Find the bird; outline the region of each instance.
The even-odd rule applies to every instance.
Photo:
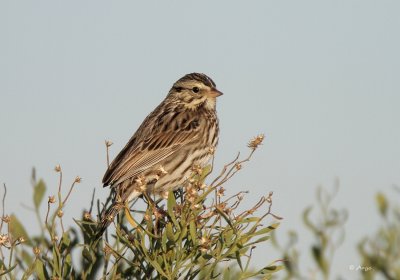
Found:
[[[111,205],[100,214],[100,221],[96,237],[101,237],[106,229],[127,203],[145,193],[159,195],[179,188],[187,181],[191,174],[194,166],[203,167],[209,162],[217,146],[219,138],[219,123],[216,111],[216,98],[224,94],[218,90],[214,81],[206,75],[201,73],[190,73],[177,80],[170,89],[166,97],[144,120],[125,146],[110,164],[103,177],[103,187],[109,186],[113,195]]]

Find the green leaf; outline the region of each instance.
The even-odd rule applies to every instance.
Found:
[[[37,210],[44,197],[46,189],[46,186],[43,180],[41,178],[38,183],[34,186],[33,199],[34,205]]]
[[[269,225],[269,226],[258,231],[251,235],[254,236],[260,235],[262,234],[266,234],[276,229],[280,224],[281,223],[276,223]]]
[[[387,211],[388,207],[388,203],[387,199],[383,193],[379,192],[380,193],[377,193],[375,198],[379,211],[382,216],[386,216]]]
[[[92,255],[87,248],[84,248],[82,252],[82,256],[90,263],[94,262],[93,261],[93,259]]]
[[[38,279],[43,280],[49,279],[49,276],[47,274],[47,270],[46,272],[45,267],[43,263],[43,262],[37,259],[35,262],[35,271],[38,278]]]
[[[313,256],[317,264],[325,276],[328,272],[328,264],[323,254],[323,251],[321,247],[317,246],[313,246],[312,249]]]
[[[175,226],[175,227],[179,228],[178,223],[176,219],[176,217],[174,213],[174,207],[176,206],[176,202],[174,193],[172,192],[173,191],[169,192],[167,203],[167,210],[168,214]]]
[[[68,254],[65,259],[64,264],[63,262],[64,267],[63,272],[64,270],[64,278],[69,278],[72,266],[72,261],[71,256],[72,255]]]
[[[260,221],[260,217],[250,217],[248,218],[240,219],[238,223],[241,224],[246,224],[254,222],[256,222],[256,223]]]
[[[202,172],[200,176],[199,181],[201,183],[203,183],[205,179],[210,173],[212,169],[212,165],[209,165],[205,166],[202,170]]]
[[[9,226],[10,226],[10,231],[14,239],[15,238],[16,239],[22,237],[25,239],[25,243],[31,246],[32,246],[32,242],[29,237],[24,227],[17,218],[14,214],[12,214]]]
[[[189,226],[190,234],[193,244],[197,245],[198,244],[198,240],[196,230],[196,226],[194,220],[191,220]]]
[[[17,262],[15,265],[14,265],[10,268],[6,270],[1,272],[0,275],[1,276],[5,275],[11,272],[18,264]]]
[[[21,254],[21,256],[23,260],[27,266],[30,266],[32,263],[33,262],[32,257],[26,250],[22,249]]]
[[[284,268],[284,266],[280,265],[271,265],[266,267],[265,267],[257,272],[258,274],[265,275],[270,275]]]
[[[69,239],[69,234],[68,232],[64,232],[63,236],[62,234],[62,239],[60,251],[61,253],[65,252],[63,251],[68,248],[71,242],[70,237]]]
[[[166,235],[168,239],[169,240],[173,242],[175,242],[175,236],[173,232],[172,225],[171,223],[167,223],[166,226]]]
[[[318,231],[317,227],[312,223],[309,217],[310,213],[312,209],[312,206],[310,206],[306,208],[303,213],[303,221],[306,226],[307,227],[312,231],[315,233],[319,232]]]

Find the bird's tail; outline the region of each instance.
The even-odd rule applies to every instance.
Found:
[[[96,239],[99,239],[103,234],[107,228],[113,221],[116,215],[120,212],[121,208],[121,204],[116,202],[114,202],[102,213],[100,222],[97,228]]]

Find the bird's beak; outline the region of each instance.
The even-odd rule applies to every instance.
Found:
[[[213,97],[215,98],[220,96],[224,94],[215,88],[214,88],[212,89],[211,90],[208,95],[210,96],[208,97]]]

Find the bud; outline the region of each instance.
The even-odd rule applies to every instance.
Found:
[[[136,183],[140,186],[141,186],[145,184],[145,177],[143,175],[139,175],[135,180]]]
[[[92,220],[91,214],[89,212],[85,212],[84,215],[84,219],[87,220]]]
[[[8,215],[6,215],[2,217],[2,221],[5,223],[9,223],[11,220],[10,216]]]
[[[26,241],[24,237],[22,237],[22,236],[18,238],[19,243],[24,243]]]
[[[265,137],[265,135],[263,134],[259,134],[259,135],[255,137],[248,143],[248,147],[252,149],[256,149],[259,145],[261,145]]]
[[[164,191],[161,193],[161,197],[164,199],[168,199],[169,193],[169,191]]]
[[[192,171],[197,174],[200,175],[202,173],[202,169],[200,165],[193,165],[192,167]]]
[[[243,167],[242,166],[240,163],[236,163],[235,166],[236,169],[239,170]]]
[[[107,215],[106,218],[108,221],[112,222],[114,218],[115,217],[111,214],[109,215]]]
[[[0,234],[0,246],[3,246],[9,243],[9,238],[7,234]]]
[[[59,218],[63,217],[63,213],[64,214],[61,208],[57,213],[57,215]]]
[[[55,196],[49,196],[48,199],[48,203],[55,203],[56,201]]]
[[[226,190],[222,187],[220,188],[219,188],[217,192],[217,196],[220,197],[224,195],[225,191]]]
[[[209,239],[203,236],[200,240],[200,250],[202,253],[206,253],[208,250],[209,245],[210,241]]]
[[[82,179],[81,177],[77,176],[76,177],[74,181],[76,183],[80,183]]]
[[[61,172],[61,166],[58,164],[57,164],[54,169],[57,173]]]
[[[106,147],[111,147],[109,146],[113,145],[113,142],[109,140],[105,140]]]
[[[103,249],[104,254],[107,256],[111,254],[112,252],[112,248],[111,250],[110,246],[106,245]]]
[[[157,170],[157,175],[161,177],[164,175],[166,175],[168,173],[161,164]]]
[[[40,255],[41,251],[39,247],[34,247],[33,250],[34,255],[37,257]]]
[[[197,210],[202,208],[203,207],[199,204],[192,204],[191,209],[193,210]]]
[[[203,236],[200,241],[200,245],[207,245],[209,241],[208,238],[207,238]]]

